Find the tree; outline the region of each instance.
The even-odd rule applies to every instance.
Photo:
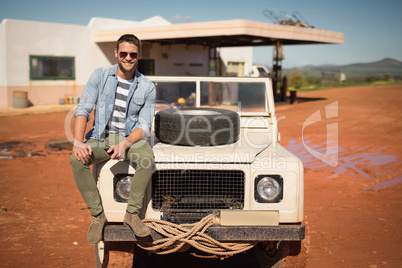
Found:
[[[294,70],[289,76],[289,85],[294,88],[297,89],[301,88],[304,84],[305,85],[307,81],[305,76],[301,74],[299,70]]]

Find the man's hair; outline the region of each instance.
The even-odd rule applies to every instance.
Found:
[[[127,42],[133,44],[137,46],[139,54],[141,51],[141,42],[135,35],[131,34],[124,34],[126,35],[122,35],[118,40],[116,44],[116,49],[119,50],[119,44],[123,42]]]

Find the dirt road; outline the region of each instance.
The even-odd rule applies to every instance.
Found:
[[[402,120],[402,86],[375,86],[369,87],[343,88],[299,93],[300,102],[294,105],[278,105],[279,129],[282,138],[281,144],[300,157],[305,165],[305,212],[306,236],[305,243],[308,255],[307,267],[402,267],[402,162]],[[94,248],[86,243],[86,233],[90,220],[89,213],[73,181],[69,163],[70,151],[51,148],[55,141],[66,141],[64,130],[65,111],[45,114],[9,116],[0,117],[0,253],[1,267],[94,267]],[[165,257],[148,258],[146,253],[140,252],[136,261],[138,267],[150,267],[155,262],[163,262],[165,267],[226,267],[257,267],[252,253],[237,256],[227,260],[199,260],[187,254],[180,253]]]

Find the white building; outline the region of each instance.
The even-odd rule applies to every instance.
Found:
[[[306,43],[343,43],[343,34],[321,30],[271,24],[242,20],[173,24],[158,16],[141,21],[128,21],[100,18],[92,18],[87,26],[6,19],[0,23],[0,107],[12,107],[14,92],[22,91],[28,93],[28,100],[33,105],[56,104],[67,96],[80,96],[87,80],[95,68],[115,64],[114,50],[117,39],[123,34],[130,33],[135,34],[142,42],[142,58],[139,62],[139,70],[146,75],[166,75],[170,76],[193,75],[201,76],[233,74],[245,77],[250,73],[253,59],[252,45],[274,45],[280,40],[285,44]]]
[[[136,34],[133,28],[150,27],[166,25],[171,25],[171,23],[158,16],[138,22],[99,18],[92,18],[88,26],[84,26],[5,19],[0,25],[0,107],[13,107],[13,91],[28,91],[28,99],[33,105],[56,104],[66,96],[80,96],[87,80],[95,68],[115,64],[114,50],[115,42],[95,43],[93,37],[94,31],[116,29],[131,28],[126,32]],[[139,68],[147,75],[208,75],[208,48],[202,45],[188,45],[184,44],[164,45],[156,44],[143,41],[143,53]],[[231,50],[234,56],[233,61],[240,62],[244,65],[251,66],[252,58],[252,47],[234,49],[240,52]],[[230,53],[224,53],[226,63],[230,60]],[[243,75],[247,75],[247,70],[243,70]]]

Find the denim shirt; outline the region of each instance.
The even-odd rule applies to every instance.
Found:
[[[76,109],[75,116],[80,115],[86,116],[89,122],[91,110],[95,107],[95,114],[93,128],[86,134],[86,138],[91,138],[102,141],[105,139],[105,129],[113,110],[115,99],[115,94],[118,82],[117,77],[117,64],[115,65],[96,69],[92,74],[84,88],[82,96]],[[142,129],[149,138],[155,110],[155,102],[156,94],[154,84],[146,77],[136,70],[133,81],[129,90],[126,107],[126,133],[121,135],[125,138],[136,128]]]

